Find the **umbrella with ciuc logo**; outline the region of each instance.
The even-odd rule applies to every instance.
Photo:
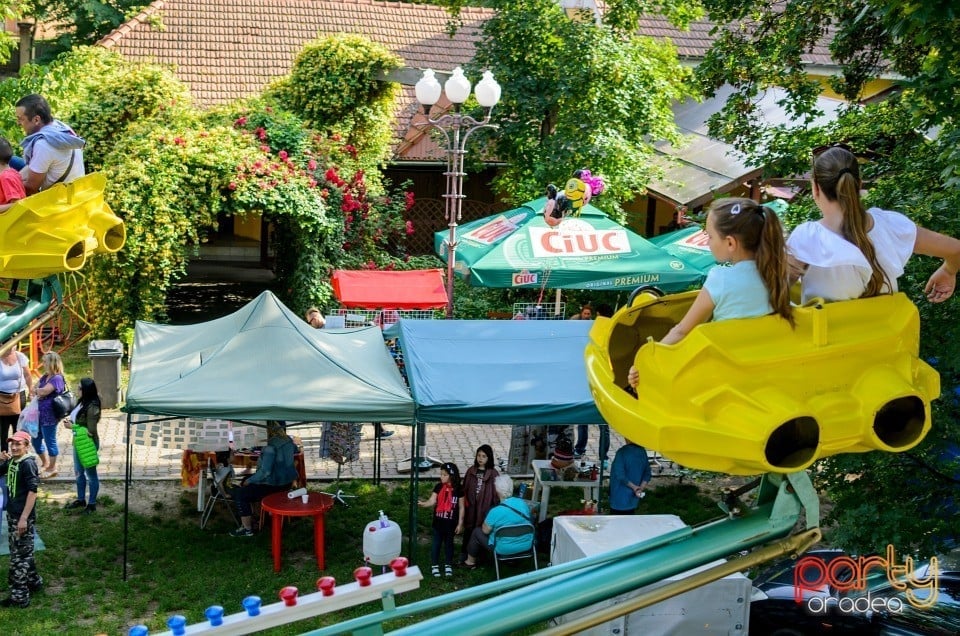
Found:
[[[461,225],[458,230],[455,270],[473,286],[504,288],[631,290],[642,285],[653,285],[666,292],[682,291],[702,283],[705,276],[703,271],[672,255],[625,227],[613,221],[602,211],[588,204],[582,207],[579,216],[567,216],[555,227],[548,226],[542,215],[547,198],[540,198],[508,211]],[[435,251],[446,261],[446,232],[436,232]]]
[[[650,242],[678,259],[682,260],[687,266],[695,268],[706,274],[717,263],[709,248],[709,238],[706,232],[698,225],[691,226],[659,235],[650,239]]]
[[[656,236],[650,239],[650,242],[690,266],[699,270],[704,274],[717,264],[709,248],[709,237],[701,226],[696,224],[691,224],[690,226]],[[776,199],[762,204],[773,210],[778,216],[782,217],[789,206],[784,200]]]

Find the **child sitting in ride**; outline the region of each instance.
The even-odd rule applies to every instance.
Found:
[[[787,277],[787,266],[782,227],[776,213],[771,209],[745,198],[729,198],[716,201],[709,210],[706,226],[711,252],[718,262],[730,262],[731,266],[711,269],[702,288],[687,313],[660,342],[664,344],[674,344],[682,340],[694,327],[711,319],[715,321],[762,316],[774,313],[794,324]],[[639,381],[639,375],[635,367],[631,367],[628,376],[628,384],[635,391]]]
[[[6,138],[0,136],[0,214],[8,209],[18,200],[26,198],[26,194],[20,173],[10,165],[13,155],[12,147]]]

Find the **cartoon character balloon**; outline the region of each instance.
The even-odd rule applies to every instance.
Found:
[[[579,216],[583,205],[588,202],[590,197],[589,188],[583,180],[574,177],[567,181],[564,190],[564,194],[572,207],[574,216]]]

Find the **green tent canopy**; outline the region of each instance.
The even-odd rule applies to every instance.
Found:
[[[180,327],[137,321],[124,412],[150,415],[256,421],[285,420],[292,423],[321,421],[374,422],[413,425],[414,402],[386,346],[379,327],[343,330],[316,330],[287,308],[268,290],[234,313],[208,322]]]
[[[566,217],[557,227],[548,227],[542,215],[546,199],[540,198],[512,210],[464,224],[458,228],[455,270],[473,286],[504,288],[530,288],[628,290],[644,285],[653,285],[667,292],[681,291],[703,283],[703,272],[674,257],[632,231],[610,220],[605,213],[589,204],[583,207],[579,217]],[[447,256],[446,231],[435,233],[435,251],[445,261]]]

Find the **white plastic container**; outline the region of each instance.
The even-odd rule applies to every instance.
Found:
[[[401,555],[402,537],[401,529],[397,523],[388,519],[386,515],[381,511],[378,520],[368,523],[364,530],[363,541],[363,551],[365,561],[371,564],[380,565],[389,565],[390,561]]]

